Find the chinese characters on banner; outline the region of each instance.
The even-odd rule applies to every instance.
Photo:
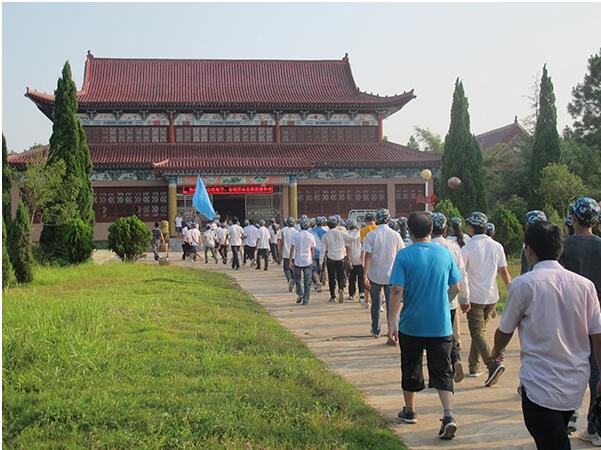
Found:
[[[257,186],[253,185],[242,185],[240,186],[207,186],[207,193],[212,194],[274,194],[274,185],[261,185]],[[182,186],[182,195],[193,195],[195,192],[195,186]]]

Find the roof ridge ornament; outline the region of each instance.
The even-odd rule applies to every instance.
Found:
[[[87,52],[87,58],[91,58],[90,59],[94,58],[94,55],[90,52],[92,51],[88,49]]]
[[[345,52],[345,54],[343,58],[343,61],[347,61],[349,60],[348,56],[348,52]]]

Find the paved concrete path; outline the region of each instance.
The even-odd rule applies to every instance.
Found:
[[[180,260],[178,253],[171,263],[179,266],[226,272],[243,289],[253,296],[269,313],[290,330],[333,370],[349,380],[364,394],[366,401],[392,419],[403,405],[400,387],[400,360],[398,348],[385,345],[386,338],[375,339],[369,336],[370,313],[356,302],[352,303],[334,304],[328,302],[329,296],[326,289],[320,294],[312,292],[310,304],[306,306],[296,305],[294,294],[288,292],[281,266],[273,264],[267,272],[245,267],[233,272],[228,265]],[[443,442],[437,438],[441,408],[436,390],[427,389],[417,394],[418,423],[414,425],[394,425],[394,430],[410,449],[435,449],[444,448],[477,450],[482,449],[536,449],[523,423],[520,400],[517,395],[519,360],[519,342],[516,334],[506,354],[505,363],[507,370],[496,386],[488,388],[483,387],[484,377],[466,379],[455,387],[455,412],[459,428],[455,440]],[[467,372],[467,351],[470,342],[465,316],[461,313],[464,368]],[[573,437],[572,449],[593,448],[588,444]],[[491,339],[498,322],[498,317],[488,326]],[[581,416],[578,425],[580,431],[586,423]]]

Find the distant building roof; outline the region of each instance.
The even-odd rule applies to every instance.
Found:
[[[486,152],[500,144],[510,145],[523,138],[529,135],[523,127],[522,128],[519,124],[516,116],[513,123],[478,135],[476,137],[479,142],[482,152]]]
[[[386,115],[394,113],[415,97],[412,90],[398,95],[382,96],[360,91],[355,84],[347,55],[340,60],[226,60],[97,58],[88,52],[82,89],[77,94],[80,108],[163,108],[167,107],[200,109],[204,108],[275,109],[341,109],[382,111]],[[26,96],[36,103],[43,111],[54,103],[54,95],[27,88]]]
[[[299,144],[169,144],[165,143],[147,144],[124,143],[104,144],[89,144],[93,166],[97,168],[141,168],[154,169],[161,172],[176,172],[183,173],[199,171],[217,173],[296,173],[303,173],[315,168],[382,167],[406,167],[431,168],[440,166],[440,155],[413,150],[401,145],[388,142],[376,143],[334,144],[309,143]],[[39,153],[46,154],[47,145],[29,151],[8,156],[8,163],[14,166],[21,166],[30,161]]]

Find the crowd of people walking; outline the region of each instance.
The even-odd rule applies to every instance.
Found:
[[[242,266],[268,271],[270,262],[282,267],[286,288],[295,294],[294,301],[301,306],[311,303],[311,291],[320,292],[327,283],[330,303],[356,302],[371,311],[369,334],[375,338],[386,336],[386,344],[400,347],[401,377],[404,405],[398,414],[398,421],[409,424],[417,423],[416,393],[426,388],[421,361],[425,353],[428,372],[428,387],[438,390],[442,408],[442,423],[438,436],[442,439],[453,439],[458,428],[453,407],[453,390],[464,378],[484,376],[483,386],[494,386],[504,374],[504,352],[515,330],[519,330],[521,353],[520,383],[519,387],[525,424],[539,449],[570,449],[568,433],[574,432],[579,408],[588,382],[591,396],[587,428],[579,437],[601,447],[601,419],[593,408],[600,388],[598,363],[601,359],[601,239],[592,232],[601,220],[601,210],[595,200],[583,196],[572,205],[566,223],[574,232],[564,240],[561,229],[549,222],[541,211],[529,211],[526,217],[521,276],[512,281],[503,247],[494,239],[495,227],[482,212],[471,212],[464,225],[460,217],[447,218],[443,213],[417,212],[394,221],[386,208],[367,215],[361,227],[352,220],[343,221],[340,216],[288,218],[280,225],[275,220],[240,223],[236,217],[228,223],[210,222],[201,234],[197,224],[183,224],[178,230],[183,241],[183,258],[200,259],[199,249],[204,248],[204,261],[231,265],[234,271]],[[499,295],[497,275],[508,289],[506,304],[491,349],[487,336],[487,324],[495,316]],[[458,309],[466,315],[471,340],[466,373],[462,364]]]

